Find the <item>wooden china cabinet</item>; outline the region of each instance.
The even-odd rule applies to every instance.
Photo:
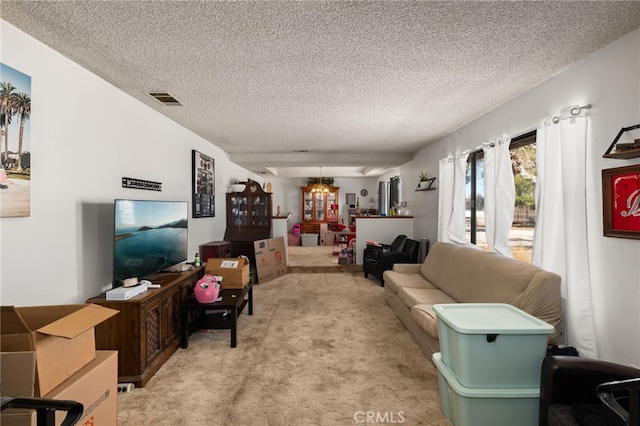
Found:
[[[270,238],[272,219],[272,194],[264,191],[259,183],[249,179],[246,183],[245,189],[240,192],[226,193],[227,215],[227,226],[224,239],[231,243],[231,251],[233,258],[245,254],[253,265],[255,263],[254,241]]]
[[[329,186],[327,192],[321,191],[316,192],[312,191],[314,185],[311,185],[301,188],[302,194],[302,220],[301,225],[302,229],[302,233],[320,234],[320,225],[324,223],[334,223],[338,221],[339,215],[339,187]]]

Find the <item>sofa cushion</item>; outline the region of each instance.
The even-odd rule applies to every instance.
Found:
[[[411,316],[418,326],[426,333],[434,339],[439,339],[436,313],[433,310],[433,305],[439,303],[455,303],[443,300],[432,304],[420,304],[414,305],[411,309]]]
[[[421,268],[421,272],[425,278],[444,291],[459,302],[476,303],[509,303],[523,293],[534,276],[543,270],[531,264],[471,247],[437,242],[432,247]]]
[[[421,273],[414,273],[410,274],[388,270],[384,272],[384,280],[385,286],[395,293],[397,294],[400,288],[404,287],[413,288],[435,289],[436,287],[425,279]]]
[[[431,305],[439,303],[456,303],[456,301],[442,291],[437,289],[403,287],[398,290],[398,296],[405,304],[410,309],[416,305],[423,304],[427,304]]]

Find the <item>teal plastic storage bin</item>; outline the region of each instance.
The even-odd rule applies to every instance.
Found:
[[[438,304],[433,307],[437,317],[440,346],[443,363],[450,368],[461,385],[470,388],[520,388],[539,387],[542,361],[546,355],[548,336],[554,332],[554,328],[545,322],[509,304],[455,303],[457,304]]]
[[[438,371],[438,381],[442,412],[456,426],[538,426],[539,388],[503,389],[468,388],[461,385],[452,372],[444,363],[441,358],[441,353],[434,353],[432,357]]]

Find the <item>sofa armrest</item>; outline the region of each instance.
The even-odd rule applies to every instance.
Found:
[[[540,392],[539,425],[544,426],[548,425],[547,411],[552,404],[560,404],[571,405],[577,402],[584,403],[594,403],[599,401],[596,390],[597,386],[603,383],[618,380],[622,380],[640,377],[640,370],[635,368],[609,362],[585,358],[569,356],[547,356],[543,361],[541,371]]]
[[[401,273],[413,274],[420,273],[421,264],[405,263],[397,263],[393,265],[393,271]]]
[[[393,265],[397,263],[411,263],[411,259],[409,254],[402,252],[391,252],[383,254],[381,259],[382,265],[382,270],[387,270],[392,269]]]

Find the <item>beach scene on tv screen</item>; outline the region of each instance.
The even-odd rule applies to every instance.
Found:
[[[140,278],[145,275],[166,269],[187,259],[188,209],[186,202],[140,201],[126,200],[117,200],[115,208],[114,281],[118,282],[124,279],[134,277]]]

